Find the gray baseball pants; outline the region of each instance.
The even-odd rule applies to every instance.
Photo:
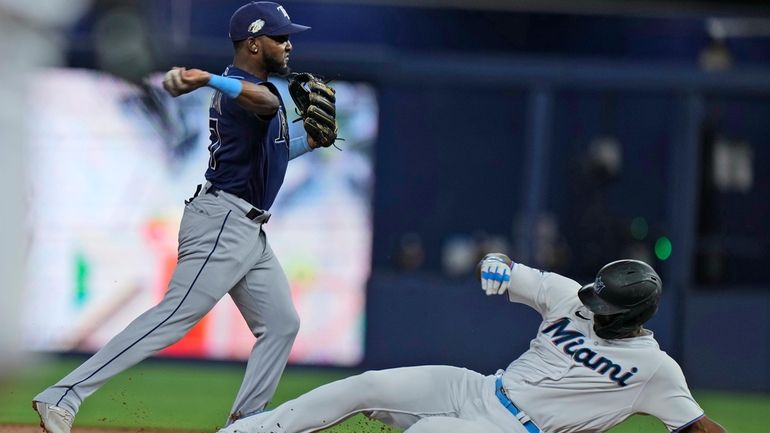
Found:
[[[495,394],[495,376],[486,376],[470,370],[447,366],[420,366],[371,371],[321,386],[272,410],[241,419],[222,429],[219,433],[306,433],[325,429],[357,413],[363,413],[372,418],[410,433],[528,433],[523,425],[504,407]]]
[[[242,199],[224,192],[206,193],[207,186],[201,193],[186,205],[179,232],[178,262],[165,297],[161,302],[138,317],[89,359],[57,383],[36,396],[34,400],[60,406],[76,414],[83,400],[100,388],[109,379],[181,339],[227,292],[231,296],[257,340],[249,357],[244,378],[230,413],[236,417],[260,412],[273,396],[299,328],[299,319],[291,299],[288,281],[262,230],[262,225],[269,213],[251,220],[245,216],[253,207]]]

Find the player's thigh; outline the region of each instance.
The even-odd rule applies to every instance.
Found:
[[[484,379],[483,375],[466,369],[448,366],[418,366],[366,372],[355,377],[356,391],[362,401],[361,407],[374,409],[374,418],[379,419],[378,412],[391,412],[415,415],[419,418],[430,416],[451,416],[456,414],[479,397],[473,393]]]
[[[254,230],[237,218],[226,209],[212,205],[198,204],[193,208],[194,201],[186,208],[180,228],[178,261],[163,302],[176,305],[176,301],[184,299],[182,314],[194,314],[207,311],[244,276],[250,267],[250,263],[256,261],[257,253],[260,250],[258,232],[249,233]]]
[[[250,268],[245,275],[230,292],[231,296],[252,330],[269,325],[285,323],[287,327],[298,326],[299,319],[292,301],[289,283],[277,257],[273,252],[263,232],[260,239],[264,244],[264,248],[260,258],[255,265]]]
[[[404,431],[404,433],[496,433],[506,433],[490,422],[483,420],[469,420],[452,417],[437,416],[435,417],[427,417],[422,419]]]

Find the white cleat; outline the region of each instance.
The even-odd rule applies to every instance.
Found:
[[[68,411],[60,407],[46,403],[37,401],[33,401],[32,404],[33,408],[38,414],[40,418],[40,425],[46,433],[70,433],[74,418],[74,415]]]

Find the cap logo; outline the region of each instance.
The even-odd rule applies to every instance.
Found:
[[[599,277],[597,277],[595,282],[594,289],[597,294],[601,293],[605,287],[605,285],[602,280],[600,275]]]
[[[277,10],[278,10],[285,16],[287,20],[290,20],[290,18],[288,14],[284,8],[283,6],[279,5],[278,7],[277,5]]]
[[[256,33],[260,31],[263,27],[265,25],[265,21],[261,19],[258,19],[250,24],[247,30],[251,33]]]

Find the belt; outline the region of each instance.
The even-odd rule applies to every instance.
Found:
[[[258,223],[265,224],[270,220],[271,214],[268,212],[252,207],[249,211],[245,213],[246,217]],[[227,192],[213,186],[209,186],[209,188],[205,192],[205,194],[211,194],[217,197],[219,196],[219,192]],[[199,195],[202,189],[202,185],[198,184],[195,193],[191,199],[185,202],[186,204]]]
[[[501,376],[497,376],[495,386],[496,395],[498,399],[505,408],[516,417],[518,421],[522,424],[529,433],[539,433],[541,432],[537,425],[532,421],[526,413],[517,408],[513,402],[509,399],[504,390]]]

